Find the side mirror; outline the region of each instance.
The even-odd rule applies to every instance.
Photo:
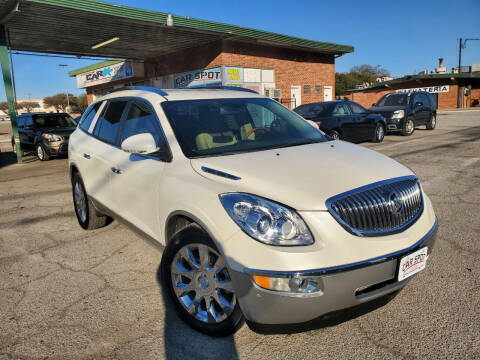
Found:
[[[419,107],[423,106],[423,103],[421,102],[416,102],[415,105],[415,107]]]
[[[139,154],[148,154],[153,153],[159,150],[152,135],[149,133],[140,133],[142,134],[137,134],[129,137],[124,140],[121,145],[121,149],[126,152],[130,153]]]

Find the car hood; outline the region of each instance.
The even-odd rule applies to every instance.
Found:
[[[368,112],[371,113],[376,113],[384,115],[387,114],[392,114],[394,111],[399,110],[405,110],[406,108],[406,106],[386,106],[382,107],[372,107],[368,109]]]
[[[326,210],[326,199],[352,189],[383,180],[413,174],[410,170],[397,162],[381,154],[363,147],[340,141],[330,141],[321,143],[230,155],[192,159],[191,164],[195,171],[202,176],[217,182],[229,185],[229,191],[250,193],[270,199],[289,206],[297,210],[316,211]],[[218,172],[222,172],[240,178],[236,180],[229,178]],[[201,167],[211,169],[218,174],[203,171]]]
[[[70,135],[76,128],[74,127],[72,128],[47,128],[41,129],[42,133],[47,133],[59,135],[63,136]]]

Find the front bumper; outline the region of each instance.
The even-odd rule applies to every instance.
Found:
[[[396,132],[401,130],[403,126],[403,124],[404,118],[400,119],[394,119],[396,120],[391,119],[387,119],[387,132]]]
[[[68,154],[68,140],[61,140],[63,141],[50,142],[44,141],[42,142],[44,146],[44,147],[51,157],[52,156],[67,156]]]
[[[423,238],[408,248],[379,258],[372,259],[357,263],[323,269],[294,272],[267,272],[256,270],[247,270],[243,272],[230,270],[235,287],[238,301],[243,313],[247,320],[261,324],[295,324],[309,321],[331,312],[356,306],[381,297],[401,289],[413,278],[411,277],[402,281],[397,281],[398,268],[397,264],[400,258],[423,247],[428,245],[428,253],[431,253],[435,239],[437,228],[437,220],[434,225]],[[251,278],[253,274],[282,277],[301,276],[320,276],[321,282],[321,291],[314,294],[294,294],[280,293],[264,289],[256,285]]]

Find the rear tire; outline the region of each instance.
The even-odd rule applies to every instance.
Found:
[[[50,156],[46,150],[44,148],[41,143],[38,143],[36,146],[36,150],[37,156],[40,161],[46,161],[50,160]]]
[[[95,208],[92,202],[87,195],[83,182],[78,172],[73,175],[72,180],[72,191],[74,207],[75,213],[78,221],[81,227],[86,230],[91,230],[99,228],[104,226],[107,224],[108,218],[107,216],[99,213]]]
[[[434,130],[436,126],[436,116],[435,114],[431,114],[430,119],[426,126],[426,129],[429,130]]]
[[[13,153],[15,154],[17,153],[15,144],[12,140],[12,145]],[[25,153],[22,147],[20,154],[22,155],[20,156],[24,156],[24,152]]]
[[[373,137],[372,142],[379,143],[383,141],[385,134],[385,127],[383,124],[379,123],[377,123],[375,129]]]
[[[333,140],[341,140],[342,137],[341,136],[340,132],[339,132],[336,130],[331,130],[328,132],[328,136]]]
[[[172,300],[175,310],[180,318],[192,328],[209,336],[222,337],[235,333],[244,323],[244,318],[239,306],[225,260],[207,233],[196,224],[192,224],[177,232],[168,243],[163,253],[160,268],[162,285],[168,296]],[[221,296],[222,301],[218,302]]]
[[[415,124],[413,118],[409,117],[404,121],[401,133],[404,136],[411,136],[413,133],[415,129]]]

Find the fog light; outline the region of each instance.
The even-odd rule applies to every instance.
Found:
[[[253,279],[256,284],[262,288],[274,291],[291,293],[298,294],[304,294],[313,293],[321,291],[321,279],[318,277],[298,277],[300,276],[292,277],[270,277],[266,276],[254,275]]]

